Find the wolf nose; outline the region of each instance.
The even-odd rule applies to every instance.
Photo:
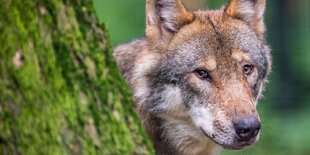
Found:
[[[242,119],[235,122],[234,125],[236,133],[241,141],[248,141],[252,138],[256,137],[258,134],[261,127],[261,124],[257,118],[258,117],[249,117],[251,118]]]

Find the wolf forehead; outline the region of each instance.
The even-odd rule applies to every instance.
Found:
[[[182,27],[175,35],[165,50],[165,55],[162,60],[162,65],[156,69],[161,70],[161,74],[167,74],[168,71],[173,72],[175,75],[187,72],[196,67],[205,67],[209,70],[213,70],[219,66],[224,58],[231,59],[227,61],[235,60],[238,63],[244,62],[253,64],[261,71],[261,75],[264,77],[267,73],[269,69],[268,55],[269,49],[265,42],[257,36],[257,34],[243,22],[235,19],[231,19],[223,16],[223,11],[199,12],[194,12],[195,18],[191,23]],[[161,68],[167,70],[164,73]]]

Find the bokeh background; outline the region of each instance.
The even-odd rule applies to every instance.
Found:
[[[263,129],[259,143],[249,149],[238,151],[225,151],[223,154],[227,155],[232,154],[249,154],[262,155],[266,154],[275,155],[305,155],[310,154],[310,56],[310,0],[267,0],[267,7],[265,16],[265,20],[267,27],[267,39],[272,49],[273,63],[273,71],[271,74],[268,86],[265,92],[265,96],[259,104],[259,111],[262,118],[263,125]],[[94,6],[100,21],[105,23],[110,33],[113,46],[144,35],[145,0],[94,0]],[[228,0],[183,0],[189,9],[215,9],[227,4]]]

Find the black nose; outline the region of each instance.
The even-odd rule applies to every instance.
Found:
[[[236,133],[241,141],[248,141],[252,138],[256,137],[258,134],[261,127],[261,125],[259,121],[256,117],[249,117],[251,118],[242,119],[235,122],[234,125]]]

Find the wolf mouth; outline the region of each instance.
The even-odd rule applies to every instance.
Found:
[[[208,138],[218,145],[219,145],[226,149],[233,150],[240,150],[244,148],[248,147],[254,144],[255,142],[256,141],[252,139],[249,141],[242,141],[234,142],[234,143],[230,145],[221,143],[215,140],[214,141],[215,135],[211,134],[213,135],[211,136],[205,132],[202,128],[200,128],[201,132]]]

